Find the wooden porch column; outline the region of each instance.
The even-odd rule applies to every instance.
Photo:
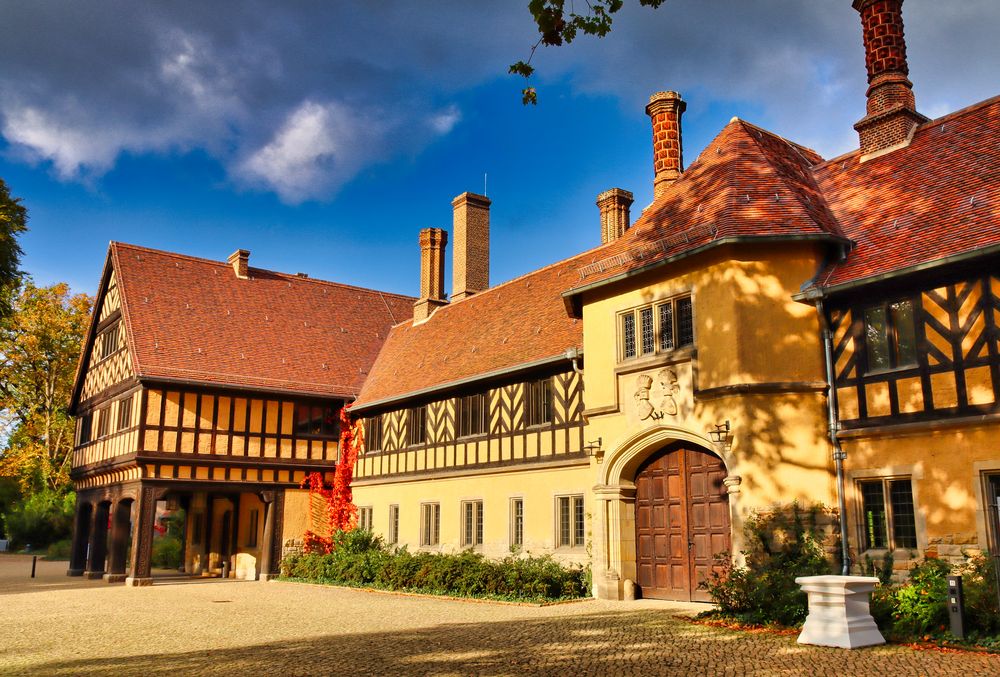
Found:
[[[90,528],[92,517],[92,507],[91,503],[78,497],[76,506],[72,541],[70,566],[67,572],[67,576],[82,576],[86,567]]]
[[[156,488],[143,486],[140,490],[136,517],[133,527],[131,562],[131,575],[124,580],[127,586],[144,586],[152,584],[151,569],[151,552],[156,505],[158,494]]]
[[[104,576],[104,580],[109,583],[119,583],[125,581],[126,559],[126,554],[128,542],[128,535],[131,519],[131,509],[134,502],[130,499],[120,499],[115,505],[112,514],[111,545],[108,560],[108,571]]]
[[[83,575],[89,579],[95,579],[102,578],[104,574],[107,556],[108,522],[110,511],[110,502],[102,501],[97,504],[92,512],[92,520],[90,529],[89,550],[86,569]]]
[[[265,582],[277,577],[273,564],[274,537],[275,533],[276,491],[263,491],[258,495],[264,504],[265,516],[259,580]]]

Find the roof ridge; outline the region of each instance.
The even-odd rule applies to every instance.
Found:
[[[367,292],[384,296],[390,296],[405,300],[416,300],[416,297],[381,290],[377,289],[317,278],[267,269],[254,266],[250,266],[249,270],[261,271],[267,273],[298,281],[324,284],[347,289]],[[115,241],[111,241],[109,246],[113,249],[118,248],[125,248],[188,261],[214,265],[227,268],[231,265],[227,262],[175,252]]]
[[[821,159],[824,158],[819,152],[809,147],[791,140],[784,136],[748,121],[736,117],[735,121],[759,131],[787,144],[795,150],[800,155],[812,166],[813,164],[802,152],[810,153]]]

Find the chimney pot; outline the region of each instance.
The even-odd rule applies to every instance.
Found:
[[[229,256],[227,261],[234,271],[237,278],[242,279],[248,279],[248,265],[250,253],[249,250],[242,249],[238,249]]]
[[[621,237],[630,226],[630,208],[634,200],[632,192],[619,188],[613,188],[599,194],[596,201],[600,214],[602,244],[613,241]]]
[[[903,0],[854,0],[852,6],[861,16],[868,82],[866,116],[854,125],[859,134],[861,151],[865,155],[885,151],[908,144],[915,127],[928,119],[916,111],[912,85],[909,79],[902,15]]]
[[[489,288],[489,228],[491,200],[487,197],[468,192],[459,195],[452,201],[453,211],[453,236],[454,242],[452,300],[457,301]]]
[[[672,91],[662,91],[651,95],[645,112],[650,116],[652,124],[654,152],[654,199],[660,196],[681,174],[683,169],[682,146],[681,117],[686,108],[686,104],[679,93]]]
[[[436,308],[447,304],[444,292],[444,253],[447,243],[447,232],[438,228],[428,228],[420,230],[419,241],[421,252],[421,270],[420,297],[414,305],[414,321],[426,320]]]

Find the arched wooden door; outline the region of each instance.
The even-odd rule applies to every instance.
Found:
[[[731,529],[728,496],[723,480],[727,474],[723,461],[711,453],[679,445],[671,445],[646,461],[636,475],[636,520],[637,580],[643,597],[687,601],[712,601],[707,591],[698,587],[716,567],[715,554],[730,551]]]

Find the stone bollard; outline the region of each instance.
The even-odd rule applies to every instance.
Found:
[[[623,583],[623,601],[636,601],[636,587],[634,582],[630,579],[625,579]]]
[[[798,643],[851,649],[886,643],[870,614],[870,595],[879,581],[873,577],[824,575],[818,576],[799,577],[794,580],[808,596],[808,615],[798,638]]]

